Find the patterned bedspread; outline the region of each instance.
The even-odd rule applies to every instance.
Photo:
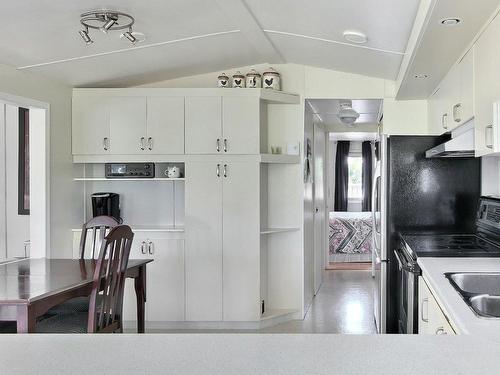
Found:
[[[329,250],[330,254],[341,253],[350,254],[354,254],[358,253],[362,254],[367,253],[371,253],[372,241],[372,220],[370,215],[363,215],[358,218],[351,217],[345,218],[337,217],[330,214],[329,223]]]

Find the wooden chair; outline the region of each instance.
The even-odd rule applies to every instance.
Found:
[[[99,254],[100,247],[110,230],[119,225],[119,223],[115,218],[108,216],[97,216],[83,224],[79,246],[79,256],[80,260],[84,260],[89,255],[91,259],[95,259]],[[87,312],[89,308],[89,297],[78,297],[67,301],[59,305],[52,307],[47,313],[47,315],[67,314],[81,312]],[[90,236],[91,239],[90,248],[87,249],[87,240]],[[91,254],[86,254],[86,250],[90,251]],[[83,268],[81,273],[85,272],[85,268]]]
[[[132,242],[134,235],[129,226],[121,225],[112,229],[108,235],[104,238],[94,271],[92,291],[89,301],[89,311],[69,314],[61,314],[41,321],[36,328],[37,333],[97,333],[122,332],[123,328],[121,322],[126,271]]]

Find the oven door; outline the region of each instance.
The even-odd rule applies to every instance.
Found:
[[[418,327],[417,328],[418,307],[417,303],[418,299],[417,295],[418,269],[406,253],[401,248],[397,248],[394,252],[398,264],[397,283],[397,301],[398,323],[398,332],[404,334],[410,334],[417,333]]]

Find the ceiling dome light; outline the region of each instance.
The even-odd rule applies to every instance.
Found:
[[[461,21],[461,19],[457,18],[446,18],[441,20],[441,24],[445,26],[453,26],[458,25]]]
[[[349,126],[352,126],[356,121],[359,117],[360,115],[357,111],[353,109],[351,104],[347,103],[343,103],[339,112],[338,116],[341,122]]]
[[[345,30],[343,34],[344,38],[348,41],[352,43],[359,44],[363,44],[367,42],[367,36],[363,32],[354,30]]]

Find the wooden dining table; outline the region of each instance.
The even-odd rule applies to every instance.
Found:
[[[90,295],[92,288],[95,260],[63,259],[50,259],[46,258],[34,259],[29,258],[0,264],[0,321],[17,321],[17,333],[26,333],[35,332],[37,318],[41,317],[51,308],[72,298]],[[146,277],[146,265],[153,259],[130,259],[127,266],[126,277],[134,279],[134,284],[137,302],[137,333],[144,333],[145,327]]]

